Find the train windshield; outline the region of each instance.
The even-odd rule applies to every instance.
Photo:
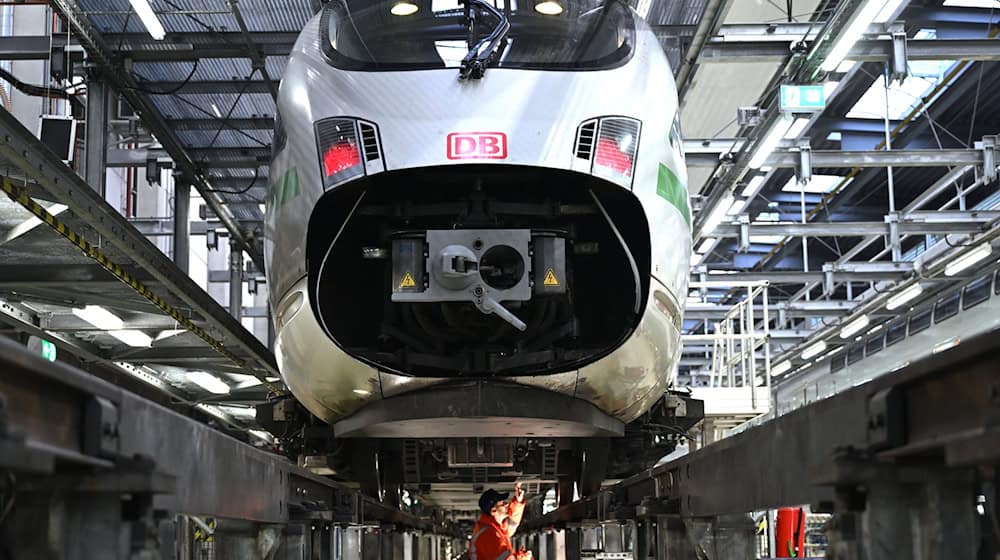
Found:
[[[465,17],[465,6],[458,0],[335,0],[327,4],[321,23],[324,49],[329,60],[336,67],[349,70],[387,71],[444,68],[458,68],[472,46],[490,34],[501,22],[496,15],[473,2],[471,6],[474,24],[470,26]],[[599,70],[617,67],[628,60],[633,51],[635,39],[634,19],[627,5],[620,0],[489,0],[497,11],[505,15],[510,24],[510,30],[493,66],[503,68],[554,70]]]

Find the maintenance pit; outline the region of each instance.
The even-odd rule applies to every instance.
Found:
[[[33,0],[0,6],[0,558],[430,560],[484,558],[479,531],[499,501],[480,502],[490,489],[508,495],[509,548],[499,558],[643,560],[817,558],[869,560],[907,558],[986,560],[1000,557],[1000,374],[1000,240],[996,102],[1000,97],[1000,4],[993,0],[809,0],[769,3],[728,0]]]

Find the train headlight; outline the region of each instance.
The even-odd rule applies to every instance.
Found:
[[[638,146],[641,125],[638,120],[626,117],[606,117],[585,122],[580,126],[575,150],[577,157],[591,160],[591,172],[595,175],[609,179],[626,187],[631,187]]]

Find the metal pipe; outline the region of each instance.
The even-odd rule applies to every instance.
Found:
[[[696,29],[689,48],[685,54],[681,67],[678,71],[676,80],[679,105],[683,100],[688,80],[693,73],[693,69],[700,52],[708,42],[715,29],[719,24],[725,10],[722,8],[730,3],[726,0],[709,0],[705,7]]]

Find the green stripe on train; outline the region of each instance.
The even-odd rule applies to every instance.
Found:
[[[682,215],[689,226],[691,225],[690,210],[686,190],[678,178],[669,167],[661,163],[659,166],[657,181],[657,194],[675,206]]]

